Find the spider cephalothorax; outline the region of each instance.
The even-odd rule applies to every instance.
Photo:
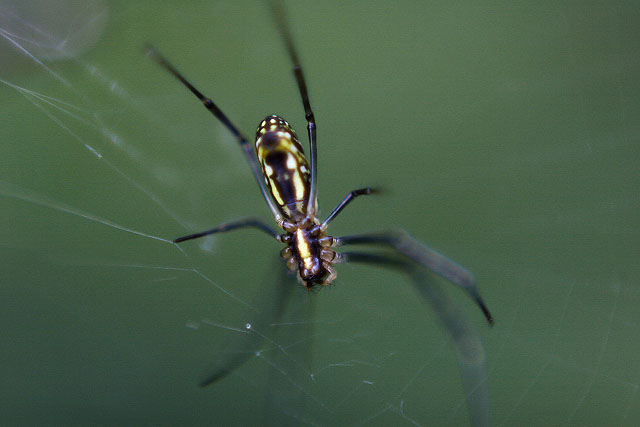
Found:
[[[296,224],[285,220],[281,225],[286,232],[280,236],[280,240],[288,245],[281,252],[281,256],[286,262],[289,269],[293,272],[297,272],[300,281],[310,290],[316,285],[329,285],[337,276],[332,264],[337,258],[336,252],[330,248],[334,245],[334,238],[327,235],[324,229],[317,219],[308,216]]]

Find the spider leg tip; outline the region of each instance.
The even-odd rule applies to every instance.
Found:
[[[367,195],[372,194],[380,195],[381,194],[386,193],[386,189],[382,187],[367,187],[363,189]]]
[[[145,42],[142,46],[142,50],[145,55],[150,56],[155,56],[156,52],[156,51],[152,44],[148,42]]]
[[[494,326],[494,319],[490,312],[487,310],[483,310],[485,317],[489,325],[492,327]]]

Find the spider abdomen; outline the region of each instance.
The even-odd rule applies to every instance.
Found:
[[[278,116],[272,115],[265,118],[260,124],[257,130],[255,144],[257,157],[260,164],[266,185],[272,199],[285,218],[296,220],[302,219],[306,214],[309,197],[310,183],[310,169],[302,147],[298,140],[295,132],[285,120]]]

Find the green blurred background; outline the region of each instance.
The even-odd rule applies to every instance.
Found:
[[[203,390],[195,382],[210,359],[248,321],[247,304],[259,306],[273,274],[269,265],[280,246],[254,231],[242,231],[177,247],[167,241],[247,214],[270,218],[236,142],[185,89],[141,53],[141,45],[151,41],[250,136],[266,114],[282,114],[304,135],[304,116],[286,52],[263,4],[257,1],[155,2],[35,2],[27,7],[0,0],[0,114],[1,278],[0,423],[7,425],[250,425],[265,422],[262,414],[270,372],[285,368],[269,356],[292,344],[285,335],[221,383]],[[286,4],[318,121],[320,206],[323,216],[350,190],[368,185],[384,188],[383,195],[357,200],[330,227],[335,236],[399,225],[472,270],[497,322],[490,329],[473,303],[453,287],[447,288],[485,341],[494,425],[640,425],[639,252],[640,26],[638,2],[328,2],[297,1]],[[468,421],[455,355],[434,317],[402,276],[370,268],[340,266],[336,285],[314,294],[312,383],[282,391],[306,394],[308,408],[290,421],[297,424],[346,425],[466,425]]]

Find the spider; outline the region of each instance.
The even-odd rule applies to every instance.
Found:
[[[258,229],[285,246],[279,254],[290,272],[296,274],[299,282],[309,290],[330,285],[337,277],[334,265],[349,262],[369,264],[394,269],[407,274],[423,297],[432,307],[449,333],[458,353],[468,404],[473,420],[488,416],[488,395],[486,389],[486,373],[484,353],[479,339],[466,324],[463,316],[429,280],[428,269],[463,289],[475,302],[491,326],[493,318],[480,295],[471,272],[438,252],[424,245],[403,230],[395,230],[336,237],[327,234],[328,226],[346,206],[359,196],[374,194],[375,190],[368,187],[350,191],[324,220],[318,219],[316,121],[311,107],[305,78],[283,9],[279,3],[272,2],[271,10],[290,59],[305,113],[310,152],[309,161],[295,132],[286,120],[276,115],[269,115],[258,124],[254,146],[211,99],[205,96],[182,75],[170,62],[151,46],[147,45],[145,49],[148,55],[189,89],[235,138],[242,150],[280,232],[259,218],[250,217],[224,223],[207,230],[174,239],[175,244],[213,234],[251,227]],[[246,350],[243,355],[221,363],[201,381],[200,386],[210,385],[224,377],[250,357]],[[369,245],[387,250],[376,252],[336,252],[336,248],[349,245]]]

